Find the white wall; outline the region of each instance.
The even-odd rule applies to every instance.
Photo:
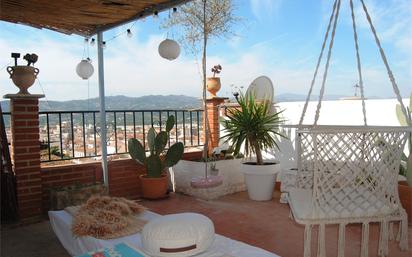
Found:
[[[322,104],[318,124],[325,125],[363,125],[362,102],[359,100],[336,100],[332,101],[323,101]],[[397,99],[374,99],[372,100],[366,100],[366,109],[368,125],[380,125],[399,126],[395,110],[397,102]],[[299,122],[304,104],[304,102],[282,102],[278,104],[282,110],[285,118],[287,119],[286,124],[298,124]],[[305,117],[304,124],[313,124],[317,102],[311,101],[309,104]],[[409,106],[409,99],[403,99],[405,106]]]

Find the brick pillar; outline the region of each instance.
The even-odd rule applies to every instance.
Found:
[[[219,145],[220,131],[219,116],[220,118],[219,109],[219,105],[220,105],[228,98],[222,97],[214,97],[206,100],[207,110],[206,109],[206,114],[208,118],[209,126],[209,152],[210,154],[212,150]],[[205,140],[205,134],[206,136],[205,130],[206,126],[205,125],[205,118],[203,121],[203,140]]]
[[[3,97],[10,99],[11,123],[11,131],[12,135],[11,146],[11,155],[17,182],[17,196],[19,207],[19,215],[21,220],[36,219],[42,214],[42,188],[40,160],[39,125],[39,99],[45,95],[31,95],[9,94]]]

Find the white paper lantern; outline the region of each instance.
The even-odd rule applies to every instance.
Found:
[[[77,74],[83,79],[85,80],[90,78],[94,72],[94,70],[93,65],[92,65],[90,60],[86,59],[84,59],[77,65],[76,70]]]
[[[165,39],[165,40],[161,42],[158,49],[160,56],[164,58],[169,60],[173,60],[177,58],[179,56],[180,52],[180,48],[179,44],[175,41],[170,39]]]

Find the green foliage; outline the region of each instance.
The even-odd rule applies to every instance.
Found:
[[[175,119],[174,116],[170,116],[167,121],[166,124],[166,132],[168,132],[169,133],[172,129],[173,128],[175,123]]]
[[[60,157],[64,157],[64,153],[63,155],[60,151],[60,148],[56,146],[52,146],[50,149],[50,154],[53,155]]]
[[[137,139],[133,138],[131,138],[128,143],[129,151],[130,156],[135,160],[139,162],[140,164],[144,164],[146,156],[145,155],[145,151],[143,145]]]
[[[162,163],[160,157],[156,155],[149,155],[151,156],[147,157],[147,165],[146,165],[148,177],[151,177],[156,178],[161,177],[162,171],[163,171],[162,167]]]
[[[137,139],[133,138],[128,140],[128,147],[130,156],[137,162],[145,166],[147,172],[147,176],[152,178],[156,178],[160,177],[165,169],[174,165],[182,158],[184,150],[184,145],[180,142],[173,144],[168,150],[166,154],[164,153],[167,142],[168,142],[171,129],[175,126],[175,121],[174,116],[170,116],[166,123],[166,131],[162,131],[157,134],[154,128],[150,128],[147,135],[149,149],[150,154],[146,158],[146,153],[144,147]]]
[[[277,139],[278,136],[285,137],[279,130],[279,125],[283,123],[283,120],[280,115],[282,111],[272,113],[270,110],[271,105],[268,101],[256,102],[253,94],[245,95],[242,94],[238,97],[239,109],[233,108],[227,110],[227,119],[222,120],[223,130],[226,134],[221,138],[233,145],[235,155],[239,154],[242,146],[244,145],[244,152],[246,156],[250,156],[252,154],[256,154],[256,160],[258,165],[263,165],[262,151],[269,149],[278,148]]]
[[[155,144],[156,132],[153,127],[151,127],[148,132],[147,135],[148,146],[151,153],[152,154],[154,154],[155,148]]]
[[[154,143],[155,147],[155,152],[160,155],[164,150],[166,146],[168,138],[168,136],[167,132],[163,131],[161,131],[156,135]]]
[[[176,164],[182,157],[182,156],[184,149],[184,145],[180,142],[178,142],[171,146],[169,150],[167,152],[165,158],[167,168],[168,167],[170,167]]]
[[[407,156],[404,152],[402,156],[402,161],[400,169],[400,174],[406,176],[409,186],[412,186],[412,134],[410,134],[408,140],[408,147],[409,153]],[[407,115],[406,117],[404,113],[403,114],[400,104],[397,104],[396,109],[396,113],[399,123],[403,126],[411,126],[412,122],[412,92],[410,96],[409,106],[406,107]]]

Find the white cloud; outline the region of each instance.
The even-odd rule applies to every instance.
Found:
[[[159,34],[152,34],[149,38],[144,40],[139,37],[139,27],[136,23],[133,39],[121,36],[107,43],[107,48],[104,52],[105,56],[105,71],[106,95],[117,95],[140,96],[150,94],[182,94],[201,97],[201,80],[199,63],[192,57],[183,55],[174,61],[168,61],[161,58],[157,52],[158,45],[165,37]],[[253,79],[261,75],[267,75],[274,81],[276,93],[291,93],[306,94],[312,77],[315,63],[318,53],[318,47],[313,47],[290,39],[290,35],[282,34],[266,41],[259,42],[245,51],[240,48],[236,57],[208,56],[208,68],[218,63],[223,66],[221,95],[231,94],[230,84],[247,87]],[[0,37],[0,65],[0,69],[11,60],[9,53],[15,51],[23,53],[34,52],[39,55],[39,62],[35,65],[40,68],[39,78],[48,99],[53,100],[84,99],[88,97],[87,90],[87,81],[80,80],[75,72],[75,67],[82,57],[83,49],[83,38],[72,36],[45,36],[44,31],[31,29],[26,38]],[[396,47],[397,52],[405,53],[406,57],[395,63],[398,72],[401,76],[397,78],[402,94],[408,94],[412,80],[412,26],[407,27],[411,20],[412,14],[411,9],[402,10],[396,4],[387,10],[375,0],[367,2],[373,17],[377,17],[376,24],[383,36],[384,43]],[[354,81],[357,77],[355,69],[340,66],[339,60],[333,60],[327,86],[327,94],[352,94]],[[380,62],[378,67],[364,65],[365,84],[369,96],[393,95],[386,73]],[[274,12],[280,6],[282,1],[250,0],[252,11],[258,15],[262,10]],[[0,73],[0,95],[17,92],[4,68]],[[98,97],[97,80],[97,61],[94,49],[90,49],[91,57],[96,71],[90,81],[90,97]],[[280,51],[284,38],[288,39],[286,49],[293,49],[293,54],[289,51]],[[34,93],[43,93],[40,85],[36,83],[30,91]],[[403,7],[409,0],[390,0],[398,2]],[[361,24],[362,29],[367,29],[366,24]],[[393,17],[397,11],[401,17]]]

